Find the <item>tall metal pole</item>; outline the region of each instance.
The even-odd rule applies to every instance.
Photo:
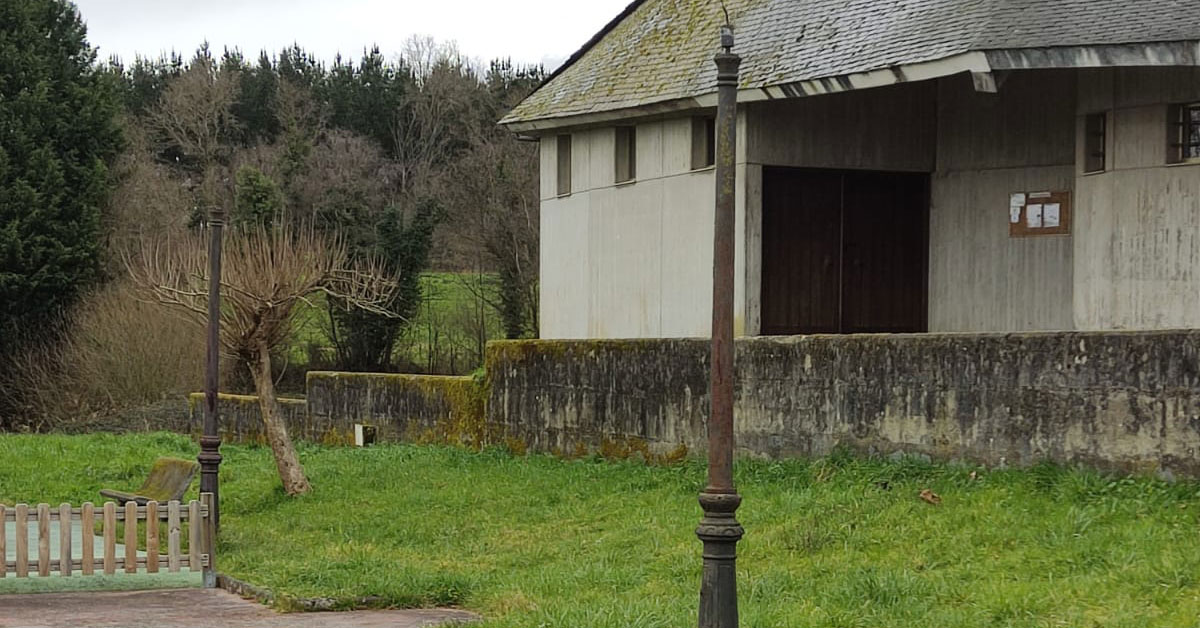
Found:
[[[711,412],[708,424],[709,445],[708,484],[698,498],[704,514],[696,533],[703,543],[703,569],[700,599],[699,628],[736,628],[738,624],[736,585],[736,545],[745,532],[734,515],[741,502],[733,483],[733,383],[734,353],[733,338],[735,223],[737,91],[740,57],[732,53],[734,42],[732,26],[725,25],[721,33],[722,50],[714,59],[717,66],[718,106],[716,125],[716,188],[711,375]]]
[[[225,211],[222,207],[212,206],[209,215],[210,240],[209,247],[209,274],[207,347],[206,358],[204,421],[198,459],[201,469],[201,493],[212,493],[212,520],[214,528],[219,527],[219,493],[218,472],[222,457],[219,452],[221,438],[218,429],[218,404],[220,333],[220,292],[222,237],[225,220]]]

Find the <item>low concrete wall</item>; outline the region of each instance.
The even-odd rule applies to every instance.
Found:
[[[266,444],[266,438],[258,397],[242,395],[220,394],[218,398],[218,421],[224,442],[249,443]],[[307,407],[304,399],[278,398],[279,404],[285,422],[292,438],[321,442],[325,435],[314,433],[307,429]],[[203,433],[204,393],[192,393],[188,399],[188,429],[193,434],[198,435]]]
[[[1126,471],[1200,475],[1200,332],[1170,332],[824,336],[742,339],[737,342],[735,427],[737,444],[742,453],[770,457],[823,455],[840,445],[879,455],[900,452],[987,463],[1025,465],[1044,459]],[[488,423],[542,451],[596,450],[611,441],[644,441],[653,452],[684,445],[696,452],[706,447],[708,341],[702,340],[651,340],[647,341],[521,341],[490,344],[487,359],[489,384]]]
[[[349,445],[354,443],[354,423],[377,425],[379,441],[402,441],[452,443],[479,446],[490,442],[484,419],[485,396],[481,384],[468,377],[454,377],[367,373],[311,372],[307,374],[307,399],[279,399],[284,420],[292,438],[330,445]],[[223,441],[266,443],[258,397],[220,394],[218,409]],[[194,393],[189,396],[189,430],[196,435],[202,432],[204,394]]]
[[[353,441],[352,427],[354,423],[374,424],[379,428],[378,437],[383,441],[449,442],[479,445],[485,440],[484,421],[484,397],[472,377],[460,377],[393,374],[310,372],[307,376],[308,421],[317,432],[348,431]]]

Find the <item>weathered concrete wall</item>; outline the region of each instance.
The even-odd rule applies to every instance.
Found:
[[[816,97],[748,104],[747,160],[751,163],[789,167],[931,172],[935,167],[937,139],[936,108],[937,91],[935,82],[924,82]]]
[[[1197,296],[1200,292],[1200,164],[1166,165],[1168,104],[1200,101],[1200,69],[1192,68],[1095,69],[1080,74],[1079,125],[1088,113],[1109,113],[1108,170],[1090,175],[1078,171],[1078,206],[1075,241],[1075,322],[1080,329],[1164,329],[1200,326]]]
[[[561,197],[556,194],[557,144],[552,135],[541,142],[542,194],[541,210],[540,323],[543,338],[634,338],[691,336],[706,333],[710,324],[712,239],[715,183],[712,168],[691,170],[692,123],[690,116],[664,120],[648,120],[637,125],[637,176],[634,182],[614,184],[614,128],[610,127],[572,130],[572,193]],[[745,187],[738,193],[737,324],[742,333],[746,328]],[[740,165],[739,176],[746,178],[745,164]]]
[[[258,397],[242,395],[220,394],[218,398],[218,422],[224,442],[249,443],[266,443],[266,437]],[[307,419],[307,407],[304,399],[278,398],[279,404],[285,424],[293,438],[317,442],[329,442],[330,435],[313,431]],[[193,435],[203,433],[204,393],[192,393],[188,399],[188,411],[189,423],[187,428]]]
[[[471,378],[396,374],[311,372],[307,376],[307,399],[278,399],[290,435],[295,439],[331,445],[349,445],[354,443],[354,423],[375,424],[380,441],[432,442],[479,445],[488,441],[484,420],[485,397],[481,383]],[[219,400],[219,418],[223,439],[227,442],[266,443],[266,438],[257,397],[221,394]],[[189,395],[189,430],[194,434],[201,434],[203,425],[203,393]]]
[[[1070,330],[1074,328],[1072,296],[1073,274],[1072,237],[1010,238],[1008,202],[1012,192],[1069,191],[1074,189],[1076,77],[1070,70],[1010,73],[995,94],[975,92],[969,75],[952,77],[938,81],[937,170],[931,182],[929,314],[931,331],[984,331]]]
[[[312,433],[348,434],[352,443],[354,423],[366,423],[379,427],[378,438],[383,441],[447,442],[477,444],[485,440],[482,423],[484,399],[472,377],[456,377],[394,374],[311,372],[307,375],[307,429]]]
[[[1200,475],[1200,332],[1134,332],[996,335],[826,336],[740,339],[737,343],[736,435],[740,451],[760,456],[823,455],[839,445],[876,453],[904,452],[995,464],[1027,465],[1043,459],[1129,471]],[[706,444],[708,342],[701,340],[637,341],[535,341],[492,343],[488,352],[490,391],[487,420],[539,450],[594,450],[613,440],[643,440],[660,453],[681,444],[700,452]]]

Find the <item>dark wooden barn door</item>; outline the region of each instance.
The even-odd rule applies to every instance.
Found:
[[[769,335],[832,333],[916,332],[927,330],[928,176],[922,174],[765,168],[763,186],[762,334]]]
[[[821,333],[836,333],[840,330],[841,224],[841,179],[820,172],[764,169],[763,223],[762,334],[769,335]]]

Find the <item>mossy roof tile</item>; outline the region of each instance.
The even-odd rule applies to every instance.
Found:
[[[738,34],[737,52],[743,57],[742,88],[759,88],[835,77],[941,59],[969,51],[1200,40],[1200,0],[724,0]],[[638,0],[501,122],[514,123],[624,109],[704,95],[714,90],[715,70],[711,61],[723,16],[717,0]]]

